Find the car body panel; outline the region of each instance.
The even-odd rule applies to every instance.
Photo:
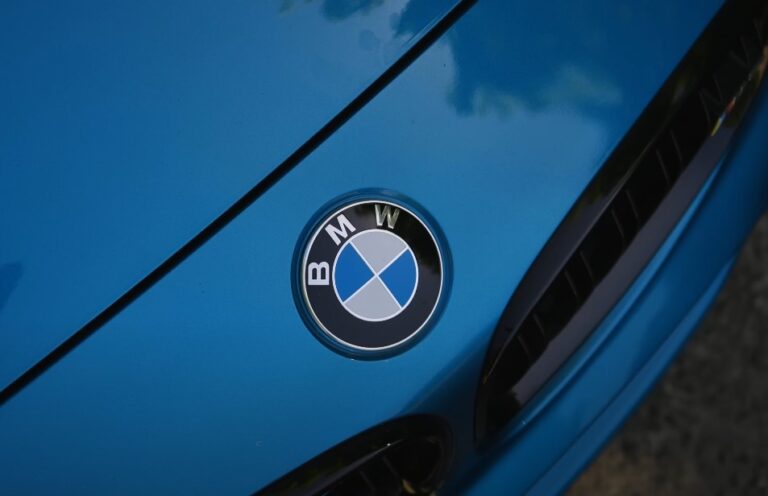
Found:
[[[763,88],[737,141],[668,239],[630,290],[540,396],[538,402],[547,401],[550,395],[556,396],[549,406],[531,405],[529,410],[541,410],[539,415],[527,417],[524,411],[497,448],[498,457],[485,473],[468,477],[473,483],[461,490],[469,494],[488,494],[489,490],[505,487],[512,493],[548,494],[562,490],[599,448],[663,371],[706,312],[748,234],[768,205],[768,152],[764,140],[768,126],[768,92]],[[531,466],[548,467],[535,478],[524,476]],[[563,445],[572,447],[567,453],[562,449]],[[526,460],[525,468],[520,466],[520,460]]]
[[[458,1],[427,0],[407,10],[405,0],[373,5],[326,0],[311,2],[283,0],[226,3],[207,1],[113,3],[81,0],[76,2],[24,1],[3,2],[0,11],[0,232],[0,389],[9,383],[125,293],[264,178],[382,74]]]
[[[611,402],[580,436],[568,450],[546,473],[527,493],[532,495],[541,494],[556,494],[568,486],[598,453],[600,449],[631,414],[640,401],[651,391],[654,384],[690,337],[716,297],[724,282],[730,274],[733,264],[728,262],[723,268],[707,290],[685,318],[628,385]],[[496,486],[507,486],[508,481],[496,481]]]
[[[440,414],[453,422],[459,459],[472,459],[473,396],[488,341],[502,309],[535,256],[593,176],[718,8],[719,2],[705,2],[692,12],[685,2],[651,2],[635,7],[598,2],[540,5],[502,0],[479,1],[454,27],[317,150],[170,273],[0,409],[0,464],[11,469],[0,473],[0,485],[24,492],[43,492],[55,486],[78,492],[250,492],[263,486],[340,441],[394,416],[416,412]],[[452,280],[442,317],[424,339],[406,353],[380,361],[351,360],[324,347],[305,326],[292,299],[290,266],[303,229],[325,203],[339,195],[373,187],[391,189],[415,199],[437,222],[445,234],[452,261]],[[599,412],[600,388],[591,390],[595,403],[573,398],[567,404],[573,416],[553,403],[531,429],[523,456],[517,440],[502,445],[511,451],[504,483],[498,470],[487,474],[490,488],[528,488]],[[751,187],[748,214],[722,241],[728,256],[711,263],[718,270],[730,260],[748,225],[765,205],[746,178],[737,179],[736,186]],[[638,366],[664,339],[660,334],[637,350],[635,361],[619,357]],[[764,177],[764,161],[742,174]],[[558,429],[568,429],[569,437],[557,440]],[[473,468],[494,459],[476,457]],[[683,309],[668,310],[672,322]],[[715,276],[700,276],[704,288]],[[693,305],[703,290],[687,296]]]

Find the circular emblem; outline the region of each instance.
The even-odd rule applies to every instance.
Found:
[[[412,209],[392,200],[363,199],[335,208],[321,219],[312,229],[300,255],[299,279],[301,303],[323,340],[350,352],[378,352],[399,348],[417,337],[432,319],[441,297],[444,278],[443,256],[435,236],[424,220]]]

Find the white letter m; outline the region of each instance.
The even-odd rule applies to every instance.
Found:
[[[332,239],[337,246],[341,243],[341,239],[338,237],[346,238],[348,235],[347,229],[350,232],[354,232],[356,229],[345,216],[342,214],[336,218],[339,224],[338,228],[331,224],[330,223],[326,226],[325,230]]]

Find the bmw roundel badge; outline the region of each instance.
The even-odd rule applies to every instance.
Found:
[[[297,258],[297,297],[311,327],[325,343],[343,351],[354,354],[375,355],[399,350],[411,343],[424,332],[435,316],[443,291],[445,276],[444,257],[434,229],[416,210],[393,196],[371,195],[349,199],[328,209],[309,230]]]

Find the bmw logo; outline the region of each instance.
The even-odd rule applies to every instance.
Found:
[[[313,329],[321,340],[339,350],[354,354],[379,354],[401,350],[420,336],[435,317],[441,297],[445,278],[443,254],[433,227],[411,206],[390,195],[381,197],[358,197],[326,210],[312,226],[298,252],[297,277],[299,305]]]

